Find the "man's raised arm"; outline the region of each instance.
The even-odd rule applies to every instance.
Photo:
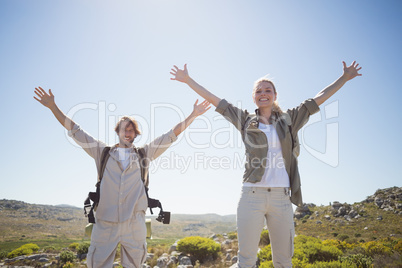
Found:
[[[49,89],[49,93],[48,93],[43,89],[41,87],[35,88],[34,92],[38,97],[38,98],[34,96],[34,98],[44,106],[50,109],[56,118],[68,131],[72,130],[75,123],[60,110],[56,104],[51,89]]]

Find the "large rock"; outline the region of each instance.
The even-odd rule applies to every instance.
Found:
[[[331,206],[333,210],[337,210],[335,211],[339,210],[339,209],[342,205],[340,202],[336,201],[335,201],[331,204],[333,205]]]
[[[336,217],[345,216],[347,214],[347,210],[346,207],[343,206],[338,209],[338,213],[335,215]]]
[[[147,253],[146,259],[146,263],[147,262],[153,259],[154,258],[154,254],[152,253]]]
[[[175,242],[175,243],[171,245],[169,249],[169,253],[174,252],[172,251],[177,251],[177,242]]]
[[[353,208],[352,210],[350,210],[348,214],[351,218],[354,218],[358,215],[357,210],[356,212]]]
[[[170,256],[170,260],[168,261],[167,266],[169,267],[173,266],[173,265],[178,263],[178,258],[175,256]]]
[[[309,205],[304,204],[303,206],[299,207],[297,207],[295,211],[294,216],[296,219],[300,219],[306,216],[306,215],[310,215],[312,214],[308,206]]]
[[[183,257],[179,260],[179,264],[182,265],[192,265],[191,259],[189,257],[185,256]]]
[[[160,268],[167,268],[167,265],[169,261],[169,258],[167,256],[163,256],[163,255],[157,259],[157,266]]]
[[[235,257],[232,257],[231,261],[233,264],[237,264],[238,258],[238,256],[233,256]]]

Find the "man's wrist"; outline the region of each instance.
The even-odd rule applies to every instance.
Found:
[[[198,115],[194,110],[189,116],[188,118],[191,119],[193,119],[197,117]]]
[[[52,111],[53,111],[57,110],[57,106],[54,102],[53,104],[51,104],[47,107]]]
[[[189,75],[185,80],[184,78],[184,83],[186,83],[187,85],[191,85],[189,84],[194,83],[194,81]]]

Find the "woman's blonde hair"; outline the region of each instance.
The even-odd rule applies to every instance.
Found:
[[[263,82],[267,82],[271,84],[274,90],[274,93],[277,94],[277,92],[274,84],[273,81],[265,77],[262,77],[254,82],[253,93],[253,99],[255,96],[255,92],[260,88],[260,84]],[[272,111],[276,112],[280,114],[282,113],[282,111],[279,105],[277,100],[275,100],[273,104]]]
[[[138,123],[134,118],[135,117],[127,116],[123,116],[117,123],[115,127],[115,130],[117,134],[119,134],[120,128],[121,123],[124,122],[128,122],[128,125],[127,123],[126,127],[131,124],[132,124],[134,129],[135,135],[135,136],[140,135],[141,135],[141,131],[139,130]]]

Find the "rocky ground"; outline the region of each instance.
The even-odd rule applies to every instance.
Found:
[[[372,237],[374,232],[377,238],[393,236],[401,237],[402,233],[400,225],[402,212],[402,187],[394,187],[378,190],[363,201],[353,204],[342,203],[335,201],[329,206],[319,208],[312,204],[306,204],[302,207],[296,209],[294,215],[297,234],[304,234],[324,238],[321,234],[313,233],[321,228],[326,235],[331,231],[334,235],[338,230],[351,231],[357,237],[367,239],[364,235],[363,230],[370,231],[369,239],[377,239]],[[0,212],[4,216],[23,221],[35,219],[52,220],[53,224],[59,224],[82,220],[77,217],[73,208],[43,207],[37,207],[18,201],[0,200]],[[165,253],[149,251],[146,263],[143,268],[162,268],[173,267],[185,268],[195,267],[190,258],[177,251],[177,242],[168,247]],[[4,259],[0,261],[0,267],[59,267],[60,254],[52,253],[39,253],[28,256],[22,256],[11,259]],[[210,233],[211,229],[207,224],[223,221],[232,228],[233,221],[232,217],[222,219],[213,215],[208,215],[208,221],[202,223],[200,216],[186,215],[181,218],[183,224],[178,227],[170,226],[172,232],[178,228],[183,232],[189,232],[193,233],[199,230]],[[210,236],[215,242],[220,244],[222,250],[219,260],[214,264],[219,263],[219,267],[231,267],[237,260],[237,240],[224,233]],[[86,255],[77,255],[77,261],[74,267],[86,267],[85,261]],[[118,258],[113,267],[120,267]],[[159,223],[158,228],[164,228]]]

